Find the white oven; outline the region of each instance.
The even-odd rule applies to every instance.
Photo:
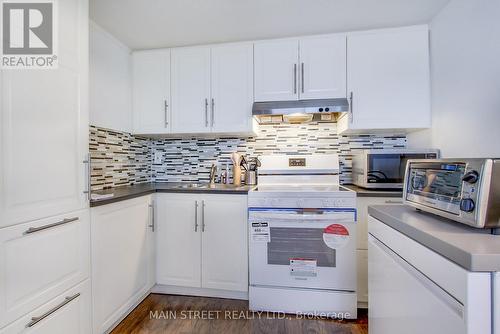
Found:
[[[260,157],[262,164],[259,170],[259,185],[248,194],[249,262],[249,308],[254,311],[268,311],[292,313],[308,313],[330,317],[355,319],[357,317],[356,272],[356,193],[339,185],[339,164],[338,155],[273,155]]]
[[[321,289],[351,292],[356,291],[356,260],[355,256],[356,240],[355,209],[329,208],[313,209],[249,208],[249,222],[250,284],[257,286],[266,286]]]

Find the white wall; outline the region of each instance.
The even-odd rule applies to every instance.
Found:
[[[453,0],[431,21],[431,73],[432,95],[432,129],[410,135],[408,141],[410,146],[431,146],[441,149],[443,157],[500,157],[500,0]]]
[[[90,124],[106,128],[128,132],[131,132],[132,126],[131,65],[131,59],[130,50],[123,44],[107,32],[93,22],[91,22],[90,29]]]

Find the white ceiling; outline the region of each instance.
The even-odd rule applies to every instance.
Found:
[[[427,23],[450,0],[91,0],[91,18],[98,24],[132,49],[142,49],[270,38],[367,29]]]

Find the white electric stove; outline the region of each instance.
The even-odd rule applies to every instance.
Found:
[[[262,164],[259,170],[259,185],[249,193],[249,259],[250,273],[249,304],[251,310],[306,314],[312,314],[317,316],[353,319],[357,317],[356,276],[356,193],[339,185],[339,164],[338,155],[272,155],[260,157]]]

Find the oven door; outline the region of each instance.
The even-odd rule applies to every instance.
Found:
[[[292,209],[260,208],[258,209],[249,209],[249,245],[250,285],[255,286],[274,286],[352,291],[356,291],[356,258],[355,254],[356,240],[356,209]]]

